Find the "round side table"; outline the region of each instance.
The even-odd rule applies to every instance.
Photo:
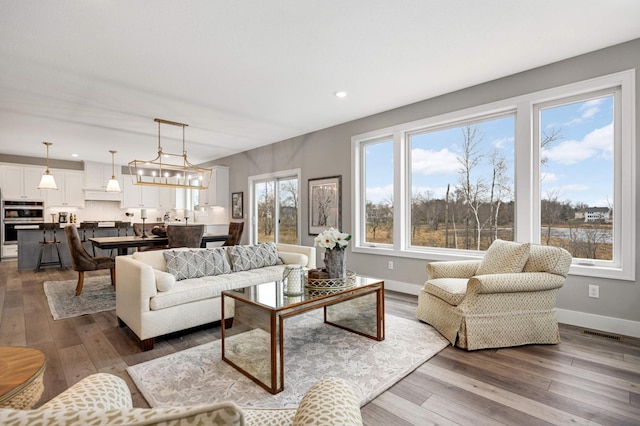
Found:
[[[39,400],[44,390],[43,377],[46,365],[45,354],[38,350],[24,347],[0,347],[0,408],[29,409],[33,407]]]

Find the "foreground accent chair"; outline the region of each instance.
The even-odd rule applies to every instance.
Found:
[[[168,247],[171,248],[187,247],[194,248],[200,248],[201,243],[204,232],[204,224],[198,225],[171,225],[166,228],[168,240]]]
[[[244,222],[230,222],[228,234],[231,236],[223,243],[223,246],[229,246],[238,245],[240,241],[243,232]]]
[[[436,262],[427,264],[429,279],[419,293],[416,317],[434,327],[455,346],[469,350],[537,344],[555,344],[561,341],[555,312],[556,296],[566,279],[572,259],[571,254],[562,248],[496,240],[490,246],[482,260]]]
[[[67,245],[69,249],[73,269],[78,272],[78,281],[76,289],[76,296],[80,295],[82,291],[84,282],[84,272],[106,269],[110,269],[111,282],[114,287],[116,286],[115,271],[115,259],[105,256],[93,257],[88,253],[83,246],[77,230],[74,225],[69,225],[64,228],[67,240]]]
[[[297,409],[250,409],[242,408],[232,402],[182,407],[133,408],[130,392],[125,381],[117,376],[106,373],[98,373],[86,377],[36,410],[0,409],[0,425],[30,425],[35,424],[58,425],[86,424],[97,425],[193,425],[197,424],[216,425],[350,425],[363,425],[358,400],[350,384],[342,378],[326,378],[319,381],[308,390]]]

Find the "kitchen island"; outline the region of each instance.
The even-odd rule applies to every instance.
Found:
[[[27,270],[36,268],[40,250],[40,246],[39,241],[43,240],[43,231],[38,229],[17,229],[18,241],[18,270]],[[94,237],[109,237],[118,236],[118,229],[112,225],[100,226],[94,230],[86,230],[86,242],[82,243],[89,254],[93,255],[92,246],[88,239]],[[71,260],[64,230],[64,226],[69,224],[60,224],[60,228],[56,230],[56,239],[60,242],[59,246],[61,259],[63,267],[67,268],[71,267]],[[54,246],[46,246],[43,254],[42,263],[51,262],[57,260],[57,253]],[[96,256],[111,256],[111,250],[104,250],[96,249]],[[53,238],[52,232],[48,232],[47,236],[48,241]],[[81,240],[83,238],[84,230],[78,229]],[[129,235],[133,234],[132,229],[129,229]]]

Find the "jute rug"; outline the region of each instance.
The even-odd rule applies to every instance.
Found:
[[[111,283],[109,276],[102,276],[98,277],[85,277],[83,290],[80,296],[75,296],[75,291],[78,280],[58,281],[44,281],[44,291],[47,297],[51,313],[52,313],[54,320],[58,320],[115,309],[115,292]]]
[[[315,382],[324,377],[340,377],[350,380],[359,390],[362,406],[400,380],[448,345],[448,341],[430,326],[415,320],[408,320],[386,314],[386,339],[380,342],[322,323],[322,310],[315,310],[308,313],[287,319],[285,323],[285,373],[284,392],[272,395],[236,370],[221,359],[221,344],[220,340],[126,368],[145,398],[152,407],[203,404],[230,400],[242,406],[282,408],[298,406],[303,395]],[[226,347],[236,347],[244,353],[252,351],[249,344],[226,340]],[[264,332],[253,330],[255,341],[262,340]]]

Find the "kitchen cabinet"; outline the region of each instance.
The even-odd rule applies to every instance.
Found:
[[[18,200],[23,201],[30,200],[43,201],[45,197],[45,191],[38,189],[41,177],[46,168],[44,166],[40,167],[34,167],[18,165],[7,165],[1,167],[2,191],[2,198],[9,200]]]
[[[131,179],[124,179],[123,186],[123,202],[122,204],[124,208],[158,208],[160,203],[159,189],[158,187],[150,186],[134,185]]]
[[[228,209],[229,207],[229,168],[225,166],[214,166],[213,168],[212,177],[208,189],[199,191],[199,206],[208,208],[216,206]]]
[[[123,202],[123,193],[106,192],[106,187],[108,182],[112,176],[112,165],[109,163],[103,163],[84,161],[84,191],[86,200],[118,201]],[[123,185],[123,178],[120,165],[115,165],[113,175],[118,181],[122,191]]]
[[[187,199],[186,194],[188,190],[181,188],[159,188],[159,208],[163,210],[182,209],[188,208],[187,207],[186,203]]]
[[[46,198],[46,207],[84,207],[84,198],[83,187],[84,173],[80,171],[71,171],[56,169],[50,169],[50,173],[54,176],[58,190],[47,191]]]

